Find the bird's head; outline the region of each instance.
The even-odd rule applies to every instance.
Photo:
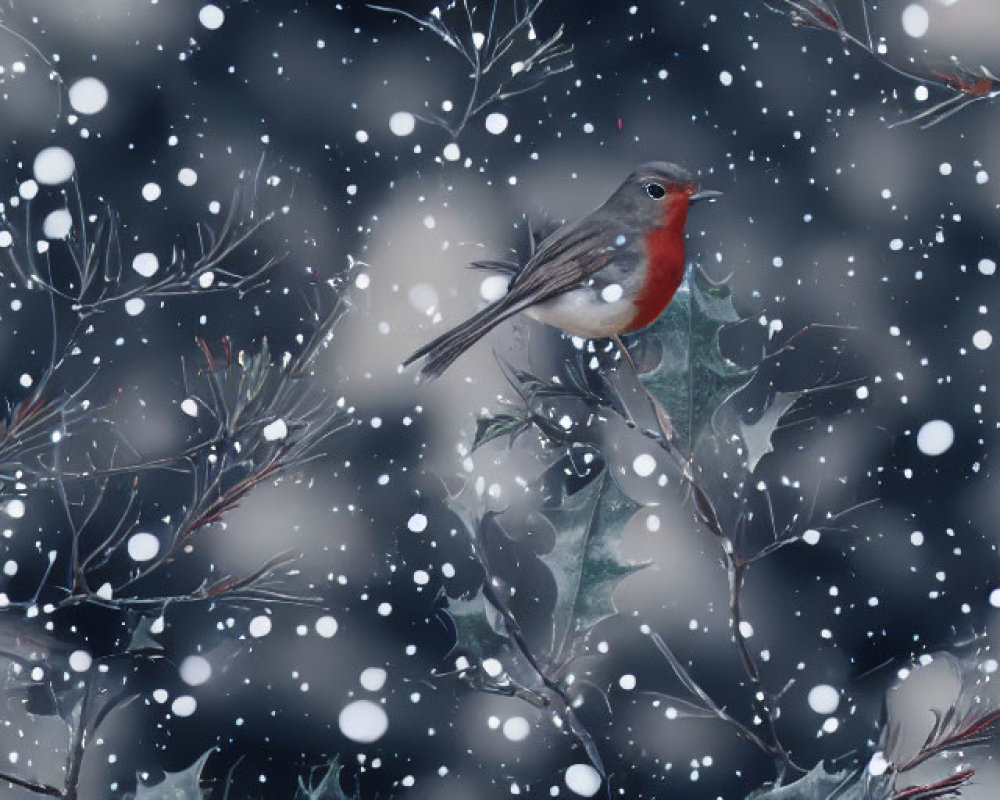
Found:
[[[662,224],[665,212],[674,207],[687,208],[688,204],[717,197],[722,193],[711,190],[701,190],[695,177],[684,167],[666,161],[655,161],[639,165],[609,199],[608,204],[617,212],[621,212],[630,224],[642,230],[647,230]]]

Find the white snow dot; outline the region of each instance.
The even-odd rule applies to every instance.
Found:
[[[502,733],[507,739],[514,742],[521,741],[529,735],[530,731],[530,725],[524,717],[518,716],[512,716],[503,722]]]
[[[870,392],[867,386],[861,386],[857,388],[855,393],[857,398],[860,400],[864,400],[868,398],[870,394]]]
[[[1000,588],[995,588],[997,589],[992,590],[989,596],[990,605],[996,608],[1000,608]]]
[[[23,198],[28,200],[32,199],[37,195],[39,187],[36,181],[31,179],[28,179],[21,183],[18,188],[19,195]]]
[[[724,70],[720,72],[719,77],[720,83],[724,86],[730,86],[733,81],[733,76],[728,70]]]
[[[929,15],[925,8],[920,4],[912,3],[903,10],[901,18],[903,28],[906,34],[914,38],[920,38],[925,35],[929,27]]]
[[[427,585],[430,579],[430,575],[427,571],[420,569],[414,571],[413,578],[414,583],[420,586]]]
[[[983,258],[978,263],[978,269],[982,275],[993,275],[996,270],[996,263],[993,259]]]
[[[437,307],[439,302],[439,297],[435,288],[429,284],[425,283],[418,283],[409,289],[408,294],[408,299],[411,305],[419,311],[426,314],[432,314]]]
[[[913,531],[910,536],[910,541],[912,545],[917,547],[921,546],[924,542],[925,538],[924,534],[920,531]]]
[[[637,682],[635,675],[631,674],[623,674],[619,679],[619,685],[623,690],[630,691],[636,688]]]
[[[144,200],[148,202],[152,202],[158,199],[161,195],[161,188],[156,182],[148,182],[141,188],[141,194]]]
[[[621,299],[623,292],[623,288],[620,284],[612,283],[604,287],[601,292],[601,297],[604,302],[609,303],[614,303]]]
[[[820,532],[815,529],[808,529],[802,534],[802,539],[806,544],[815,545],[819,543],[821,536]]]
[[[973,345],[980,350],[986,350],[991,346],[993,337],[989,331],[985,330],[977,330],[972,338]]]
[[[127,544],[127,550],[131,559],[137,562],[144,562],[153,559],[159,551],[160,545],[158,538],[152,534],[147,532],[139,532],[130,537]]]
[[[14,498],[7,502],[4,508],[5,513],[10,517],[16,519],[22,518],[25,514],[25,510],[26,510],[24,502],[18,498]]]
[[[3,574],[9,577],[15,576],[19,570],[19,566],[17,561],[10,559],[3,564]]]
[[[316,633],[322,638],[332,638],[336,633],[338,629],[338,624],[335,618],[329,615],[325,615],[320,617],[315,621],[314,626]]]
[[[159,270],[159,264],[157,256],[153,253],[149,252],[143,252],[138,254],[133,258],[132,265],[133,270],[140,275],[147,278],[152,277]]]
[[[49,185],[56,185],[68,181],[72,176],[75,170],[75,162],[73,156],[64,148],[55,146],[45,148],[38,153],[33,164],[33,172],[35,180],[39,183]]]
[[[368,700],[356,700],[345,706],[341,711],[338,718],[338,725],[343,735],[352,740],[362,743],[370,743],[376,741],[384,735],[388,727],[388,717],[382,707]]]
[[[6,248],[10,247],[13,243],[13,237],[9,231],[3,230],[5,231],[0,231],[0,247]]]
[[[509,280],[507,277],[500,275],[491,275],[482,280],[480,287],[480,294],[483,299],[489,302],[493,302],[504,296],[507,292]]]
[[[179,669],[179,674],[182,680],[190,686],[197,686],[205,683],[210,679],[212,672],[211,664],[203,657],[199,655],[192,655],[185,658],[181,663]]]
[[[276,441],[284,439],[288,433],[287,425],[283,419],[279,418],[270,423],[263,428],[263,435],[266,441]]]
[[[29,373],[23,373],[19,379],[19,383],[21,387],[26,388],[30,388],[33,383],[33,379]]]
[[[567,768],[564,779],[566,786],[577,795],[585,797],[591,797],[597,794],[601,786],[601,776],[591,764],[577,763]]]
[[[919,102],[923,102],[927,100],[929,96],[929,91],[926,85],[918,85],[914,90],[914,98]]]
[[[86,650],[76,650],[70,654],[68,662],[71,669],[76,672],[86,672],[90,667],[92,663],[92,657]]]
[[[356,141],[363,144],[369,141],[369,136],[368,132],[362,129],[356,130],[355,137]]]
[[[745,638],[751,638],[754,634],[754,629],[751,623],[745,620],[741,620],[738,627],[741,635]]]
[[[391,615],[393,609],[392,604],[386,601],[384,601],[378,605],[377,609],[377,613],[381,616],[385,617]]]
[[[810,689],[807,699],[809,707],[816,713],[826,716],[832,714],[837,710],[840,700],[840,696],[838,691],[834,687],[827,684],[819,684]]]
[[[104,83],[95,77],[84,77],[74,82],[68,90],[68,96],[71,107],[78,113],[90,115],[100,112],[108,102],[108,91]]]
[[[124,303],[126,313],[130,316],[138,316],[145,310],[145,301],[141,298],[131,298]]]
[[[190,187],[196,184],[198,177],[197,173],[194,169],[187,167],[179,169],[177,176],[178,182],[184,186]]]
[[[902,249],[903,245],[903,240],[899,238],[895,238],[890,241],[890,249],[894,251],[898,251]]]
[[[370,284],[370,278],[368,274],[364,273],[359,273],[355,280],[355,286],[359,289],[363,290],[367,288]]]
[[[656,461],[651,455],[643,453],[635,457],[633,461],[632,467],[635,473],[641,477],[646,477],[652,474],[656,467]]]
[[[207,4],[199,10],[198,17],[200,23],[208,30],[215,30],[221,27],[224,22],[225,16],[224,11],[214,4]]]
[[[947,421],[936,419],[924,423],[919,430],[917,436],[917,445],[921,452],[930,456],[940,455],[949,449],[954,441],[954,429]]]
[[[939,173],[944,176],[950,175],[952,172],[952,165],[948,162],[942,162],[939,166]]]
[[[989,173],[985,170],[978,170],[975,176],[975,182],[979,185],[986,184],[989,180]]]
[[[72,217],[70,213],[67,209],[56,209],[49,213],[45,218],[43,222],[43,233],[47,239],[63,239],[68,236],[72,228]]]
[[[508,126],[509,122],[507,116],[498,112],[494,112],[487,115],[485,122],[485,127],[488,132],[494,135],[498,135],[504,132]]]
[[[481,663],[484,672],[489,676],[495,678],[502,674],[504,670],[502,664],[498,659],[492,658],[486,658]]]
[[[270,618],[265,615],[259,615],[251,619],[248,627],[248,631],[253,638],[260,638],[269,634],[272,628],[272,623]]]
[[[187,717],[193,715],[197,708],[197,702],[195,698],[189,695],[181,695],[174,699],[171,705],[171,712],[178,717]]]
[[[394,135],[402,137],[410,135],[415,130],[415,119],[412,113],[402,111],[398,111],[391,115],[389,121],[390,130]]]
[[[421,513],[415,513],[408,519],[407,526],[410,531],[417,533],[423,532],[427,527],[428,521],[425,515]]]
[[[360,674],[359,681],[362,687],[368,691],[373,692],[379,691],[384,685],[387,678],[387,673],[385,669],[376,667],[368,667]]]
[[[444,158],[449,161],[457,161],[461,156],[461,152],[457,143],[451,142],[445,146],[442,152]]]
[[[880,777],[887,771],[889,764],[880,750],[873,755],[868,765],[868,772],[874,777]]]

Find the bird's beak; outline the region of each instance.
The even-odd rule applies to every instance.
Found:
[[[706,200],[710,202],[714,202],[716,198],[720,197],[724,194],[720,191],[712,190],[700,190],[689,195],[689,202],[693,203]]]

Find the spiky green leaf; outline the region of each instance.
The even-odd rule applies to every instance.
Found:
[[[719,332],[724,326],[738,321],[739,317],[732,303],[730,290],[724,282],[715,283],[699,269],[694,267],[666,310],[655,323],[640,335],[655,338],[659,346],[660,355],[659,362],[641,376],[642,382],[664,407],[669,414],[677,445],[686,452],[692,451],[720,405],[737,390],[747,383],[751,375],[724,356],[719,347]]]
[[[474,450],[486,443],[503,436],[509,436],[511,442],[531,425],[531,417],[527,408],[508,406],[510,410],[477,417],[476,431],[472,448]]]
[[[470,599],[449,600],[447,612],[456,627],[456,642],[452,652],[463,651],[481,660],[497,654],[507,642],[506,636],[500,632],[503,630],[500,614],[486,600],[480,590]]]
[[[343,767],[338,758],[334,758],[323,770],[317,784],[313,782],[315,776],[311,776],[308,785],[300,775],[298,785],[293,800],[360,800],[357,792],[351,795],[345,794],[341,787],[340,777]]]
[[[206,793],[201,787],[201,774],[208,759],[216,748],[211,748],[206,751],[193,763],[187,768],[177,772],[166,772],[163,780],[153,785],[145,785],[140,777],[133,800],[203,800]]]

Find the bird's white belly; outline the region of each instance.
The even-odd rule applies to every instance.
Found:
[[[594,288],[581,287],[558,295],[548,300],[525,309],[524,313],[541,322],[561,329],[571,334],[589,338],[610,337],[627,329],[635,314],[635,308],[631,301],[623,298],[608,303]]]

